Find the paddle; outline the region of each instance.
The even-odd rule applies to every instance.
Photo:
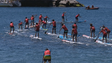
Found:
[[[98,38],[99,38],[100,32],[97,37],[94,41],[95,43]]]

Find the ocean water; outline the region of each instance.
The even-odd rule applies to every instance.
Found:
[[[108,0],[104,0],[100,1],[96,0],[76,0],[79,2],[85,5],[86,6],[90,5],[90,6],[94,5],[95,7],[99,7],[99,10],[86,10],[85,7],[0,7],[0,29],[0,63],[42,63],[43,54],[46,48],[50,49],[51,51],[52,60],[50,61],[53,63],[111,63],[112,61],[112,53],[111,55],[112,50],[112,46],[108,46],[96,43],[93,40],[82,37],[83,34],[88,35],[90,35],[90,28],[89,24],[91,23],[95,26],[96,30],[95,34],[98,35],[100,26],[104,25],[110,29],[111,30],[112,30],[112,26],[111,28],[112,22],[112,10],[111,3],[112,1]],[[15,29],[16,31],[18,28],[18,22],[20,21],[24,21],[25,17],[31,18],[31,15],[37,15],[35,18],[35,22],[38,22],[39,19],[38,18],[41,13],[44,16],[48,15],[47,16],[51,19],[48,19],[48,21],[52,21],[53,18],[56,22],[60,22],[62,21],[61,16],[63,12],[66,12],[66,16],[65,17],[66,21],[75,21],[75,15],[80,14],[79,20],[86,20],[86,22],[84,23],[77,23],[78,27],[78,34],[80,35],[78,38],[78,42],[84,43],[82,44],[75,44],[65,43],[61,41],[62,40],[56,37],[58,36],[47,35],[44,33],[45,31],[40,30],[40,36],[42,39],[43,40],[39,40],[31,39],[30,36],[32,33],[34,36],[35,32],[33,28],[31,28],[23,32],[17,32],[20,34],[10,35],[8,33],[10,28],[9,25],[11,21],[14,23]],[[71,32],[73,23],[65,23],[69,31],[70,34]],[[57,34],[59,33],[60,27],[61,29],[60,23],[57,23]],[[47,26],[48,30],[48,32],[51,32],[52,27],[53,26],[48,24]],[[110,38],[112,38],[112,33],[110,33]],[[62,29],[60,33],[63,34],[63,30]],[[112,41],[107,41],[111,43]],[[102,34],[99,35],[102,36]]]

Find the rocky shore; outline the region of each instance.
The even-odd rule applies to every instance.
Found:
[[[22,6],[26,6],[37,7],[84,7],[84,5],[80,3],[75,0],[20,0],[20,1],[22,5]]]

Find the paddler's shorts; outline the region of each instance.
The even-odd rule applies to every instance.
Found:
[[[53,26],[53,30],[56,29],[56,26]]]
[[[50,61],[51,61],[51,56],[50,55],[46,55],[45,57],[44,55],[44,59],[45,63],[47,60]]]
[[[77,38],[77,34],[73,34],[73,38],[75,35]]]
[[[64,19],[64,16],[62,16],[62,19]]]
[[[107,35],[103,35],[103,38],[107,38]]]
[[[95,33],[95,30],[92,30],[92,33]]]
[[[29,23],[26,23],[24,24],[29,25]]]
[[[31,23],[34,23],[34,20],[31,20]]]
[[[11,29],[15,27],[13,26],[10,27]]]
[[[78,19],[78,17],[74,17],[76,18],[77,21]]]
[[[35,31],[35,33],[39,33],[39,29],[38,31]]]
[[[68,33],[68,30],[64,30],[64,33]]]
[[[22,24],[21,24],[18,26],[22,26]]]
[[[107,33],[110,33],[110,31],[107,31]]]
[[[47,18],[44,18],[45,21],[47,21]]]

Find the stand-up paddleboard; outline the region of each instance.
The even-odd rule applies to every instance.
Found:
[[[75,42],[67,40],[61,40],[64,42],[74,44],[85,44],[80,42]]]
[[[48,32],[45,32],[45,34],[52,35],[56,35],[57,37],[57,34]]]
[[[63,35],[58,35],[58,38],[66,40],[73,40],[70,38],[63,37]]]
[[[85,21],[87,20],[81,20],[77,21],[74,22],[78,23],[87,22]]]
[[[10,34],[10,32],[5,32],[8,33],[10,35],[15,36],[17,32],[18,33],[19,32],[15,31],[13,32],[12,30]]]
[[[58,38],[62,39],[63,42],[74,44],[84,44],[80,42],[73,42],[71,38],[67,38],[62,36],[64,35],[59,35]]]
[[[18,32],[22,32],[24,30],[20,29],[17,29]]]
[[[81,20],[77,21],[65,21],[65,23],[82,23],[87,21],[85,20]]]
[[[101,40],[104,38],[102,37],[97,38]],[[107,40],[112,40],[112,39],[107,38]]]
[[[29,36],[33,39],[37,39],[42,40],[42,38],[38,37],[33,36],[35,35],[31,35]]]
[[[96,44],[97,43],[105,45],[112,45],[111,43],[106,43],[99,40],[96,40]],[[82,36],[84,37],[94,39],[95,39],[95,38],[85,35]]]

